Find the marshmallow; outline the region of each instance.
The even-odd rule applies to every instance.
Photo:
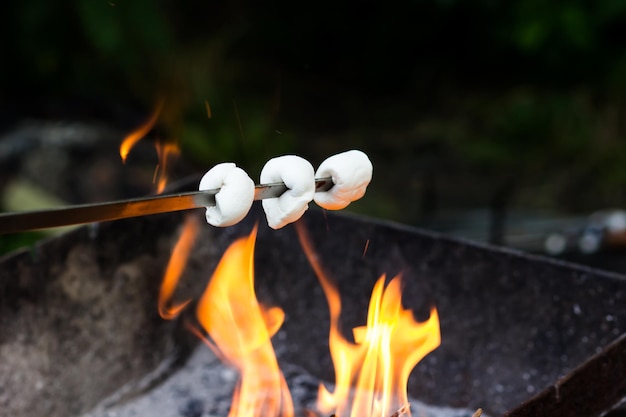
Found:
[[[316,173],[316,178],[332,177],[333,187],[327,191],[315,192],[314,199],[317,204],[322,207],[329,210],[337,210],[345,208],[353,201],[360,199],[365,193],[367,187],[371,180],[373,168],[372,164],[366,154],[357,150],[351,150],[330,157],[323,161]]]
[[[250,209],[254,198],[255,188],[254,182],[242,169],[237,167],[234,163],[222,163],[215,166],[206,173],[202,178],[199,185],[199,190],[203,190],[220,189],[215,196],[216,205],[207,207],[206,214],[206,219],[209,224],[219,227],[231,226],[242,220],[246,215]]]
[[[308,208],[308,204],[313,198],[315,190],[315,180],[313,167],[308,161],[300,157],[291,155],[270,159],[262,169],[260,176],[261,183],[268,183],[283,182],[289,189],[278,198],[263,199],[262,203],[269,226],[275,230],[299,219]]]

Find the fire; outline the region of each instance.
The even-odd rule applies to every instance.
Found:
[[[318,387],[318,412],[343,417],[390,417],[403,414],[410,415],[407,393],[407,384],[411,371],[422,358],[439,346],[441,340],[437,310],[432,308],[428,320],[417,323],[411,311],[402,306],[401,279],[399,275],[388,281],[385,275],[381,276],[374,286],[369,304],[366,324],[353,329],[353,341],[349,341],[340,331],[339,322],[342,307],[338,289],[316,260],[316,255],[302,223],[298,222],[296,226],[302,247],[318,278],[329,304],[330,316],[329,348],[335,371],[335,387],[332,393],[322,384]],[[198,303],[196,313],[198,321],[205,333],[196,328],[192,329],[223,361],[237,369],[240,375],[233,397],[229,417],[293,417],[294,411],[290,394],[270,340],[284,322],[284,313],[279,307],[269,308],[258,302],[254,287],[254,253],[257,230],[256,226],[248,236],[238,239],[226,250]],[[180,312],[188,302],[167,308],[197,233],[198,223],[188,219],[169,263],[159,299],[159,310],[164,317],[171,318]]]
[[[254,287],[254,271],[253,260],[256,232],[256,227],[247,238],[238,239],[225,252],[197,306],[197,316],[200,323],[213,342],[207,342],[223,360],[235,367],[240,372],[240,378],[234,394],[229,417],[255,417],[260,416],[275,417],[293,417],[293,404],[283,375],[279,368],[270,339],[282,325],[284,314],[280,308],[268,308],[260,304],[256,298]]]
[[[333,410],[338,416],[358,416],[387,417],[408,404],[407,391],[407,384],[410,372],[420,360],[440,344],[439,322],[436,309],[432,309],[429,319],[423,323],[416,322],[411,311],[401,307],[401,283],[400,276],[395,276],[385,288],[385,275],[379,278],[373,290],[368,310],[367,325],[353,329],[354,343],[348,342],[339,332],[337,319],[332,320],[329,341],[331,353],[337,374],[335,390],[332,394],[321,384],[317,406],[323,411]],[[350,390],[354,383],[355,394],[350,396]],[[335,288],[326,288],[325,291],[331,291]]]
[[[158,163],[155,169],[153,183],[156,183],[156,193],[159,194],[163,192],[168,180],[168,164],[171,159],[180,155],[180,147],[175,141],[162,141],[158,140],[155,144],[158,158]],[[160,100],[157,104],[149,119],[136,129],[124,138],[120,146],[120,155],[123,162],[125,163],[128,155],[137,142],[147,135],[156,123],[160,114],[164,104],[164,100]]]
[[[149,119],[125,137],[120,146],[120,155],[123,162],[125,162],[130,151],[134,147],[137,142],[147,135],[154,126],[161,112],[164,102],[162,99],[157,104]]]
[[[156,146],[159,162],[157,169],[159,172],[158,178],[153,180],[157,185],[157,194],[163,193],[168,180],[168,163],[172,158],[180,155],[180,149],[177,143],[171,142],[162,143],[157,141]]]
[[[160,290],[158,302],[158,310],[162,318],[167,319],[174,319],[186,306],[190,300],[168,307],[170,301],[186,264],[190,252],[198,234],[199,224],[196,216],[188,216],[185,221],[181,235],[174,248],[166,269]]]
[[[333,413],[340,417],[389,417],[401,408],[405,414],[410,414],[407,395],[407,383],[411,371],[422,358],[440,345],[440,334],[437,310],[432,307],[429,319],[422,323],[415,321],[412,312],[402,307],[401,300],[401,276],[396,276],[385,286],[386,276],[381,276],[374,286],[369,305],[366,325],[353,329],[354,342],[348,341],[342,334],[339,327],[339,320],[341,313],[341,302],[338,290],[318,263],[310,241],[302,224],[298,222],[297,229],[301,244],[317,276],[329,303],[330,319],[329,346],[335,372],[335,390],[331,393],[320,383],[317,408],[324,413]]]

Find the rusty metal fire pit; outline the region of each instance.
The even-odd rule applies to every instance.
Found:
[[[481,407],[491,416],[595,416],[611,408],[626,396],[626,277],[506,250],[452,239],[402,226],[346,215],[310,210],[303,220],[309,230],[324,267],[337,282],[344,304],[343,323],[347,329],[363,323],[372,286],[380,274],[404,273],[403,304],[413,309],[417,318],[426,318],[431,305],[437,306],[441,323],[442,345],[417,365],[409,384],[410,395],[429,404],[473,409]],[[80,415],[119,389],[152,374],[156,384],[186,359],[197,342],[180,321],[166,322],[158,317],[156,299],[161,277],[184,215],[180,213],[147,217],[81,228],[0,260],[0,414],[18,417],[45,415],[50,417]],[[247,234],[258,220],[260,227],[255,257],[258,294],[260,300],[283,307],[287,316],[281,332],[281,361],[292,363],[323,379],[332,381],[332,367],[327,345],[328,315],[326,300],[291,226],[275,232],[267,227],[257,207],[242,224],[227,229],[204,227],[184,276],[182,293],[197,298],[226,247],[237,237]],[[153,388],[149,385],[137,384],[126,396]]]

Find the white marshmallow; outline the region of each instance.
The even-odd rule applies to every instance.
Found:
[[[332,177],[333,186],[329,191],[315,192],[314,199],[317,204],[322,207],[329,210],[337,210],[345,208],[353,201],[360,199],[365,193],[366,189],[372,178],[373,166],[366,154],[361,151],[355,150],[351,150],[330,157],[323,161],[316,173],[316,178]]]
[[[308,203],[312,200],[315,190],[315,180],[313,167],[308,161],[300,157],[291,155],[270,159],[262,169],[260,176],[261,183],[283,182],[289,189],[278,198],[264,199],[262,203],[269,226],[275,230],[299,219],[308,208]]]
[[[238,167],[233,163],[221,163],[210,169],[202,178],[199,185],[199,190],[204,190],[219,189],[219,191],[215,196],[216,205],[207,207],[206,214],[206,219],[209,224],[218,227],[222,227],[234,225],[243,219],[247,214],[251,207],[254,197],[255,185],[252,179],[247,175],[245,171]]]

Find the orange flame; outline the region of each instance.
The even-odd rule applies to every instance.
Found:
[[[403,308],[401,304],[401,276],[395,276],[385,288],[385,275],[381,276],[374,287],[369,306],[366,326],[353,329],[354,343],[348,341],[341,333],[339,327],[339,319],[341,312],[341,300],[335,284],[329,279],[318,262],[310,240],[302,224],[298,222],[296,226],[302,247],[318,278],[329,303],[330,319],[329,347],[335,371],[335,390],[331,393],[320,383],[318,398],[318,407],[321,412],[326,413],[332,412],[340,417],[388,417],[401,408],[409,415],[407,392],[407,384],[410,373],[417,363],[440,344],[440,334],[437,310],[432,307],[429,319],[422,323],[416,322],[411,311]]]
[[[275,417],[293,417],[293,405],[284,377],[279,368],[270,339],[283,323],[284,313],[280,308],[267,308],[258,303],[254,288],[254,275],[253,256],[257,230],[256,226],[248,237],[239,239],[230,246],[223,256],[198,304],[197,315],[199,321],[214,343],[206,342],[226,361],[239,370],[240,378],[234,393],[229,417]]]
[[[161,194],[164,190],[167,184],[168,178],[168,162],[174,157],[180,155],[180,148],[176,142],[169,141],[163,142],[159,140],[155,143],[158,159],[158,163],[155,169],[153,181],[157,185],[156,190],[156,194]],[[160,114],[165,101],[161,98],[158,102],[153,112],[148,120],[132,132],[125,137],[120,146],[120,156],[125,164],[128,155],[137,142],[147,135],[154,126]]]
[[[190,252],[198,234],[199,224],[196,216],[187,216],[184,224],[182,233],[175,246],[167,266],[159,293],[158,304],[159,313],[163,319],[173,319],[186,307],[190,300],[185,301],[174,306],[168,307],[170,301],[184,269]]]
[[[317,408],[323,413],[331,413],[340,417],[390,417],[394,415],[410,415],[407,394],[407,384],[411,371],[422,358],[439,346],[441,340],[437,310],[432,307],[428,321],[418,323],[410,310],[403,308],[401,301],[401,276],[396,276],[387,283],[385,275],[379,278],[373,289],[365,325],[353,329],[353,342],[349,341],[341,334],[339,323],[342,308],[339,291],[318,262],[310,240],[302,223],[298,221],[296,228],[303,249],[319,280],[329,304],[330,316],[329,349],[335,370],[335,388],[333,393],[320,383]],[[238,370],[241,375],[234,392],[229,417],[294,417],[293,404],[283,375],[279,368],[271,340],[284,321],[284,312],[278,308],[269,308],[260,304],[256,297],[254,286],[254,252],[257,230],[255,226],[249,236],[236,240],[225,252],[198,303],[196,312],[198,321],[209,337],[205,337],[198,328],[191,328],[221,359]],[[189,217],[186,222],[167,269],[159,298],[159,311],[164,318],[173,318],[186,306],[189,301],[167,308],[197,234],[198,225],[195,217]]]
[[[157,142],[156,147],[159,160],[159,164],[157,168],[159,171],[158,180],[156,181],[157,185],[157,195],[163,192],[167,184],[168,178],[168,161],[173,157],[180,155],[180,149],[177,143],[171,142],[161,143],[163,142]]]
[[[155,124],[158,119],[164,103],[164,100],[160,99],[158,102],[154,110],[149,119],[125,137],[120,146],[120,155],[123,162],[125,162],[130,151],[135,145],[140,140],[148,134]]]

